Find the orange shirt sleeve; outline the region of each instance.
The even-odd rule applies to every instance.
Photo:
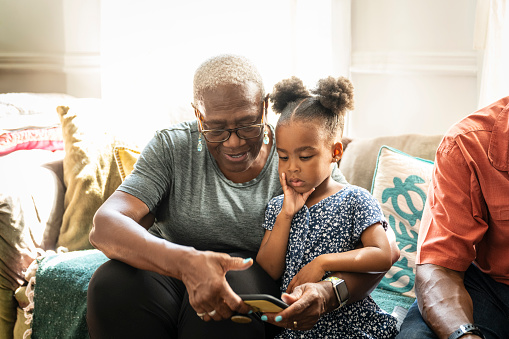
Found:
[[[450,140],[451,145],[441,145],[437,153],[432,180],[430,186],[419,232],[416,264],[423,264],[429,263],[439,265],[456,271],[465,271],[476,256],[475,245],[480,242],[487,230],[486,213],[477,174],[478,168],[474,160],[484,152],[480,146],[476,149],[469,149],[458,140]]]

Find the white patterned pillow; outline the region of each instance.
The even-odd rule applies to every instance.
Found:
[[[414,284],[415,276],[415,263],[417,238],[434,162],[411,156],[396,149],[386,146],[382,146],[379,152],[371,192],[381,205],[384,214],[390,226],[396,234],[396,240],[401,253],[400,258],[390,269],[379,284],[379,288],[400,293],[406,296],[415,298]]]

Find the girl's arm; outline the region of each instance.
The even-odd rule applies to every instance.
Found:
[[[266,230],[258,253],[256,258],[256,262],[275,280],[279,279],[283,273],[285,266],[285,259],[291,223],[293,215],[289,216],[281,212],[277,217],[272,231]]]
[[[318,264],[326,271],[341,271],[367,273],[372,272],[384,272],[389,270],[392,265],[391,250],[385,231],[379,222],[367,228],[361,235],[361,241],[364,247],[341,253],[334,253],[322,255],[316,258]]]
[[[290,230],[291,226],[291,222],[294,216],[304,205],[309,196],[314,190],[314,188],[307,192],[303,193],[298,193],[286,184],[286,175],[283,171],[279,178],[284,194],[284,199],[282,208],[276,219],[275,223],[271,231],[267,230],[262,240],[256,260],[269,275],[275,280],[280,278],[283,273],[285,266],[285,258]]]
[[[392,257],[391,247],[384,230],[380,223],[376,223],[365,230],[360,237],[364,247],[345,252],[320,255],[307,265],[300,270],[290,283],[286,292],[291,292],[295,286],[308,282],[316,282],[320,280],[327,271],[338,272],[355,272],[362,273],[385,272],[391,267],[393,262]]]

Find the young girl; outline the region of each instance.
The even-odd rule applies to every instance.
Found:
[[[366,272],[387,271],[391,265],[390,246],[385,233],[387,225],[379,204],[369,192],[357,186],[340,184],[330,177],[332,166],[340,160],[344,149],[340,141],[342,134],[346,109],[353,109],[353,87],[347,78],[335,79],[331,77],[319,81],[316,89],[310,94],[300,79],[293,77],[277,84],[271,97],[274,111],[280,115],[276,128],[276,142],[279,159],[279,175],[284,194],[271,200],[266,209],[264,225],[266,229],[256,260],[274,279],[282,278],[281,292],[291,293],[295,287],[308,282],[317,282],[339,271],[352,272]],[[332,312],[323,315],[312,329],[307,331],[298,331],[298,325],[295,321],[296,330],[285,329],[279,337],[286,338],[392,338],[397,334],[396,320],[378,307],[370,296],[362,300],[342,306]]]

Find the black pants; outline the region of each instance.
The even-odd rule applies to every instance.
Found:
[[[185,286],[180,280],[149,271],[137,269],[119,261],[111,260],[99,267],[92,277],[88,288],[87,301],[87,323],[91,338],[208,338],[272,338],[280,329],[273,325],[262,322],[258,314],[251,314],[252,322],[248,324],[241,324],[228,320],[203,322],[189,303],[188,296]],[[266,293],[280,297],[279,285],[255,262],[250,268],[244,271],[229,271],[226,276],[231,287],[237,293]],[[232,256],[253,257],[251,254],[231,254]]]
[[[471,264],[465,273],[464,284],[467,291],[472,299],[473,305],[473,316],[475,324],[479,327],[487,339],[504,338],[509,338],[509,286],[505,284],[498,282],[483,272],[475,265]],[[414,302],[407,314],[401,327],[400,332],[397,338],[406,339],[419,339],[428,338],[433,339],[438,338],[425,322],[419,310],[416,302]]]

